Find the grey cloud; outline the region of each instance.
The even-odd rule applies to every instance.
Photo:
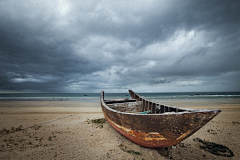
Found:
[[[221,82],[217,80],[231,73],[228,82],[236,84],[235,91],[240,89],[236,80],[239,76],[240,68],[239,64],[240,20],[239,1],[173,1],[144,1],[140,2],[134,1],[129,2],[121,1],[117,2],[101,1],[41,1],[37,2],[33,1],[18,2],[14,1],[0,1],[0,21],[0,55],[1,61],[0,66],[1,90],[24,90],[54,92],[80,92],[85,91],[94,92],[104,89],[113,90],[152,85],[156,85],[156,90],[164,85],[170,84],[177,87],[202,86],[207,90],[209,81],[216,81],[220,88]]]

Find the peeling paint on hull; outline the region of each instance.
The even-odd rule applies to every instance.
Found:
[[[145,147],[156,148],[165,148],[173,145],[176,144],[176,140],[168,140],[164,138],[154,139],[156,138],[145,138],[150,134],[139,132],[133,131],[132,130],[130,135],[129,132],[126,132],[115,125],[106,117],[105,117],[108,122],[114,129],[127,138],[133,142],[137,144]]]

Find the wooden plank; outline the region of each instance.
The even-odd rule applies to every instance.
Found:
[[[147,109],[147,101],[145,99],[145,104],[144,111],[148,110]]]
[[[152,113],[156,113],[155,112],[156,103],[153,103],[152,106]]]
[[[127,100],[104,100],[105,104],[109,104],[118,103],[133,102],[136,102],[136,99],[127,99],[129,100],[125,99]]]
[[[148,101],[148,106],[147,110],[150,110],[150,101]]]
[[[151,113],[153,113],[153,102],[151,102]]]
[[[142,112],[144,112],[145,104],[145,100],[143,98],[142,103]]]

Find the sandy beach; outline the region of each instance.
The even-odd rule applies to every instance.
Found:
[[[178,106],[183,108],[216,109],[222,109],[221,113],[193,135],[176,146],[170,148],[167,157],[164,157],[163,150],[142,147],[133,143],[114,130],[107,122],[102,124],[95,124],[90,120],[104,117],[100,107],[100,103],[85,102],[79,101],[0,101],[0,159],[130,159],[157,159],[161,160],[170,158],[175,160],[212,159],[231,159],[236,160],[240,159],[240,100],[213,100],[209,101],[206,100],[202,101],[169,101],[164,104]],[[224,157],[215,155],[200,148],[201,143],[193,141],[194,138],[200,138],[207,141],[212,142],[226,146],[233,151],[234,157]]]

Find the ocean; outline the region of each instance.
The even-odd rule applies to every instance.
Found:
[[[1,93],[0,96],[0,101],[30,101],[28,100],[35,101],[79,101],[94,102],[99,103],[100,99],[100,93]],[[169,100],[206,100],[227,99],[231,99],[240,100],[240,92],[173,92],[171,93],[137,93],[141,96],[149,100],[156,101],[156,102],[160,101]],[[130,93],[105,93],[105,99],[116,99],[131,98],[129,94]]]

